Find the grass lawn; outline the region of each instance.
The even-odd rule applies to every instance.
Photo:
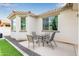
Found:
[[[9,43],[4,39],[0,39],[0,56],[22,56],[22,54],[15,48]]]

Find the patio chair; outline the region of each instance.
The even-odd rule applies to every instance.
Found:
[[[36,32],[32,32],[33,40],[36,41],[36,44],[37,42],[39,47],[40,45],[39,39],[41,38],[40,35],[37,35]]]
[[[46,35],[46,37],[44,39],[44,43],[51,44],[51,45],[53,48],[52,41],[55,45],[56,47],[57,45],[54,39],[56,32],[53,32],[51,36],[50,35]]]
[[[34,47],[34,43],[33,36],[31,35],[27,35],[28,45],[29,48],[29,44],[32,43],[33,45],[33,49]]]
[[[38,39],[36,32],[32,32],[33,39],[36,40]]]

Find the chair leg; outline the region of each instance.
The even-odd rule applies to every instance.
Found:
[[[53,49],[54,47],[54,45],[53,47],[52,42],[50,42],[50,43],[52,47]]]
[[[28,39],[28,49],[30,46],[30,41]]]
[[[34,48],[34,40],[33,42],[33,50]]]
[[[40,40],[38,38],[38,46],[40,46]]]
[[[44,42],[44,46],[48,46],[50,45],[46,42]]]
[[[28,42],[28,49],[29,47],[29,40]]]
[[[57,48],[57,45],[55,41],[53,40],[54,43]]]

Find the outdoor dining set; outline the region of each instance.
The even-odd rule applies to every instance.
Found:
[[[33,48],[35,48],[35,44],[38,44],[39,47],[41,43],[42,44],[44,48],[45,44],[49,45],[50,43],[51,47],[54,47],[54,45],[57,46],[57,45],[54,39],[56,32],[54,32],[50,35],[49,33],[45,34],[43,34],[37,35],[36,32],[32,32],[32,35],[27,35],[28,45],[29,48],[30,44],[29,46],[30,42],[33,44]],[[52,44],[53,42],[54,44],[55,45]]]

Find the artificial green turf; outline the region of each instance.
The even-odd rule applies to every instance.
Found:
[[[15,48],[8,42],[4,39],[0,39],[0,56],[22,56],[22,54]]]

